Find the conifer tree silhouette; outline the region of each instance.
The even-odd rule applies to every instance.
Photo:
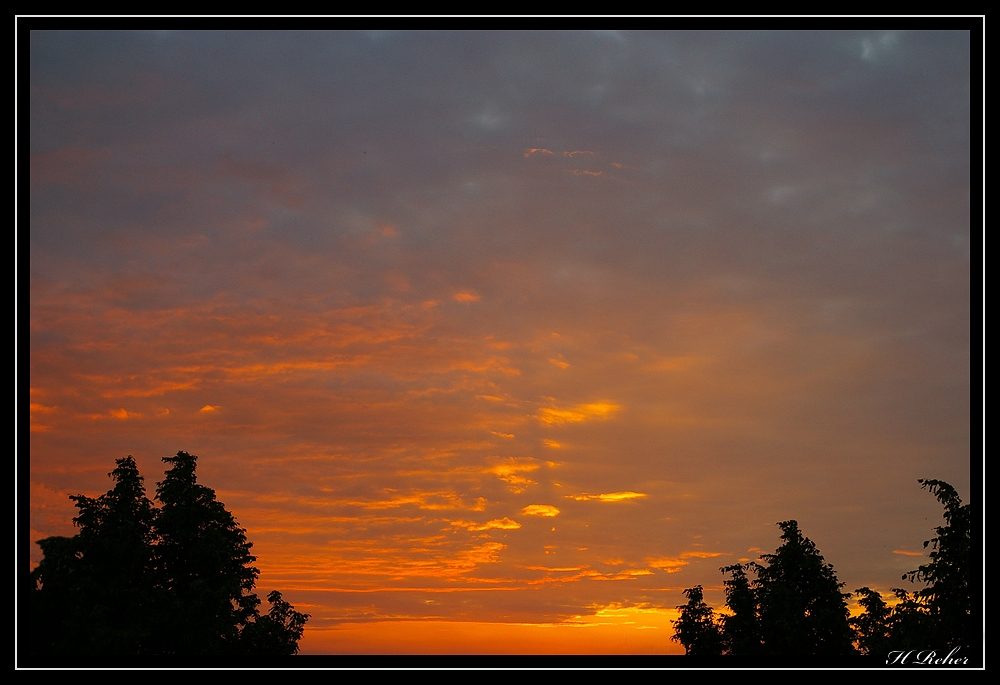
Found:
[[[38,541],[45,556],[30,576],[30,615],[29,652],[40,655],[294,655],[309,615],[298,612],[275,591],[267,596],[272,608],[263,617],[259,612],[260,599],[252,592],[259,574],[247,535],[211,489],[196,483],[196,456],[181,451],[162,460],[171,465],[155,494],[162,506],[158,509],[146,498],[142,480],[132,456],[116,460],[117,468],[108,475],[115,481],[114,487],[101,497],[72,496],[80,513],[73,520],[81,531],[73,538],[53,537]]]

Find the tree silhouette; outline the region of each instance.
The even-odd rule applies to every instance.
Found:
[[[687,604],[678,606],[680,618],[673,622],[675,632],[671,640],[682,643],[688,655],[699,656],[717,656],[723,653],[723,638],[721,621],[704,601],[702,585],[683,591],[689,600]]]
[[[260,571],[251,564],[257,559],[249,553],[252,546],[230,512],[216,499],[214,491],[196,482],[195,466],[197,458],[185,452],[180,452],[174,457],[165,457],[163,461],[173,466],[158,485],[156,495],[162,504],[157,521],[158,544],[155,553],[158,586],[164,589],[160,599],[166,604],[160,611],[166,621],[158,626],[157,636],[166,652],[186,654],[225,654],[239,652],[240,633],[254,618],[259,599],[251,592]]]
[[[752,585],[747,572],[757,573],[760,566],[754,562],[744,563],[721,568],[722,573],[730,573],[730,578],[724,581],[727,602],[727,606],[732,613],[723,617],[725,650],[727,654],[744,655],[757,655],[762,653],[763,647],[760,629],[760,621],[756,588]]]
[[[877,592],[861,587],[857,592],[862,595],[861,605],[866,610],[852,621],[860,649],[871,654],[896,650],[966,647],[971,646],[970,548],[971,538],[971,506],[962,502],[955,489],[944,481],[920,479],[919,483],[937,497],[945,509],[944,514],[946,525],[935,528],[936,537],[924,542],[924,548],[931,547],[930,562],[902,576],[904,580],[924,582],[927,586],[912,593],[900,588],[893,588],[896,598],[895,605],[890,610]]]
[[[210,489],[197,483],[195,473],[197,457],[182,451],[162,459],[171,466],[157,488],[158,509],[146,498],[142,479],[131,456],[116,461],[117,468],[108,475],[116,481],[111,491],[97,498],[72,496],[80,513],[73,520],[81,531],[73,538],[53,537],[38,541],[45,557],[30,575],[30,622],[29,647],[31,654],[66,655],[243,655],[295,654],[308,616],[295,610],[275,591],[270,594],[271,611],[262,617],[258,610],[260,600],[253,591],[258,574],[245,532]]]
[[[855,632],[857,645],[860,652],[865,655],[886,655],[891,649],[892,616],[894,612],[885,602],[879,593],[867,587],[862,587],[855,591],[859,598],[859,605],[863,607],[864,612],[849,621]]]
[[[244,630],[242,638],[250,653],[285,655],[295,654],[298,650],[297,641],[301,638],[308,615],[294,611],[294,607],[282,599],[281,593],[275,590],[270,593],[267,598],[271,606],[268,614],[259,617]]]
[[[729,614],[722,617],[722,653],[740,656],[774,655],[811,656],[836,656],[853,654],[852,633],[846,600],[850,595],[842,592],[832,565],[826,563],[813,542],[802,535],[795,520],[778,522],[784,543],[772,554],[761,555],[762,563],[752,562],[723,567],[721,572],[731,574],[724,583]],[[711,616],[711,608],[700,606],[701,590],[700,586],[684,591],[691,601],[682,610],[681,622],[675,622],[675,627],[686,629],[680,640],[689,654],[708,653],[716,636],[710,631],[702,628]]]
[[[849,654],[853,652],[852,637],[846,600],[850,595],[840,591],[843,586],[837,579],[833,566],[826,563],[813,542],[802,535],[795,520],[778,523],[783,532],[781,537],[785,542],[774,553],[761,556],[765,563],[757,570],[757,592],[762,640],[767,654],[829,655]]]
[[[71,496],[80,512],[73,520],[81,532],[72,538],[54,537],[39,541],[44,557],[39,565],[31,574],[31,642],[33,651],[78,654],[136,653],[148,639],[151,622],[148,614],[153,597],[152,568],[155,510],[145,494],[141,478],[132,457],[117,460],[117,467],[108,475],[115,480],[115,486],[101,497]]]
[[[930,562],[904,575],[903,579],[924,581],[928,585],[915,593],[925,603],[934,626],[934,638],[950,647],[965,645],[970,645],[971,631],[970,560],[971,532],[971,506],[963,503],[956,490],[945,481],[920,479],[921,486],[935,496],[945,509],[944,514],[946,525],[935,528],[936,537],[924,542],[924,548],[931,547]]]

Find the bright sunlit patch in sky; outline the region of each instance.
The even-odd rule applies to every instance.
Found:
[[[606,402],[597,402],[599,403],[583,404],[570,408],[544,407],[539,410],[538,417],[543,423],[550,424],[576,423],[598,418],[606,418],[619,409],[619,405]]]
[[[597,500],[605,502],[614,502],[647,497],[646,493],[641,493],[629,491],[622,492],[618,492],[598,494],[594,494],[582,493],[578,495],[566,495],[567,498],[571,498],[580,501],[593,500]]]
[[[560,511],[557,507],[550,505],[531,504],[522,509],[522,513],[526,515],[546,517],[554,517],[559,515]]]

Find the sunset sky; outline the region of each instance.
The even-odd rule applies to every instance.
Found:
[[[970,499],[970,241],[980,241],[970,210],[970,34],[966,32],[192,32],[41,32],[30,33],[30,263],[30,369],[30,506],[31,564],[42,558],[35,539],[74,533],[71,495],[104,493],[115,458],[134,455],[151,498],[167,457],[182,449],[199,456],[198,474],[247,530],[261,572],[257,594],[276,589],[311,618],[301,643],[302,653],[683,653],[669,638],[683,589],[702,583],[709,604],[723,605],[721,567],[775,551],[781,520],[796,519],[851,591],[865,584],[886,592],[926,559],[922,545],[941,522],[941,507],[916,479],[945,479]]]

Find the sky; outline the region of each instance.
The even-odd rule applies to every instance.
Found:
[[[724,605],[720,567],[757,558],[780,545],[777,522],[795,518],[850,591],[865,584],[886,593],[922,562],[942,508],[916,479],[943,479],[970,497],[970,109],[971,35],[966,31],[744,32],[62,32],[30,32],[30,553],[32,567],[41,559],[38,538],[74,534],[71,494],[103,494],[116,458],[134,455],[151,498],[167,457],[182,449],[198,456],[198,475],[245,527],[260,569],[258,595],[274,589],[311,617],[300,645],[302,653],[683,653],[670,638],[684,588],[702,584],[709,605]]]

